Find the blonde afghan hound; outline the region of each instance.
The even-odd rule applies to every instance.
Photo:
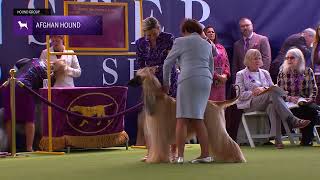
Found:
[[[162,87],[155,75],[157,67],[146,67],[138,71],[135,78],[130,81],[129,85],[135,85],[142,84],[144,107],[143,114],[139,116],[144,119],[144,133],[148,140],[148,156],[146,160],[147,163],[154,163],[169,162],[170,149],[170,145],[175,143],[176,115],[176,104],[175,99],[169,96],[162,91]],[[205,113],[204,121],[208,131],[210,154],[216,160],[224,162],[246,162],[243,154],[237,143],[233,141],[226,131],[224,108],[225,108],[234,104],[238,97],[237,98],[230,100],[219,102],[208,101],[208,104]],[[195,134],[195,130],[188,125],[187,131],[188,137]]]

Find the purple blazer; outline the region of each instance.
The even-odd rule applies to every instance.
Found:
[[[269,70],[271,61],[271,50],[268,38],[264,36],[254,33],[252,37],[249,41],[249,49],[255,49],[259,50],[262,56],[263,65],[262,68],[263,69]],[[233,80],[234,80],[236,73],[241,70],[245,68],[244,64],[243,64],[245,53],[246,53],[244,47],[245,47],[245,43],[242,37],[241,39],[235,42],[233,48],[233,57],[231,69],[232,71]]]
[[[260,79],[261,77],[262,86],[258,85],[251,77],[249,74],[250,72],[248,68],[246,68],[236,73],[236,85],[239,85],[240,89],[240,97],[237,103],[238,110],[239,109],[245,109],[250,108],[251,101],[254,96],[252,94],[252,90],[256,88],[257,87],[269,87],[274,85],[272,81],[271,77],[268,71],[263,69],[260,69],[259,67]]]
[[[164,61],[166,58],[173,45],[174,37],[171,33],[161,32],[158,37],[156,41],[156,47],[151,49],[150,42],[144,37],[141,38],[136,41],[136,47],[137,61],[138,69],[145,68],[143,67],[159,66],[157,73],[156,71],[156,76],[159,80],[162,85],[163,81],[163,72],[162,72]],[[177,80],[178,77],[176,68],[173,65],[171,73],[171,83],[169,91],[169,95],[173,97],[176,97]]]

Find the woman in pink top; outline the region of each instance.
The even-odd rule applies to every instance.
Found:
[[[230,76],[230,67],[227,53],[225,49],[222,45],[218,43],[217,36],[213,27],[212,26],[208,26],[204,28],[204,32],[205,34],[208,38],[216,47],[217,54],[214,58],[214,82],[212,85],[211,92],[209,98],[210,100],[217,101],[222,101],[226,99],[225,96],[225,85],[227,80]]]

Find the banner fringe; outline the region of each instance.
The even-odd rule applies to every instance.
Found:
[[[53,150],[60,150],[65,148],[69,146],[69,147],[84,148],[104,148],[116,146],[120,145],[124,145],[129,138],[127,133],[123,130],[122,132],[111,134],[92,136],[71,136],[67,135],[60,137],[54,137],[53,140]],[[48,150],[48,137],[42,137],[39,146],[41,150]]]

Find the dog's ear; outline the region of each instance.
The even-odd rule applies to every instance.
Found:
[[[142,78],[140,76],[136,76],[128,82],[128,86],[137,87],[142,85]]]

